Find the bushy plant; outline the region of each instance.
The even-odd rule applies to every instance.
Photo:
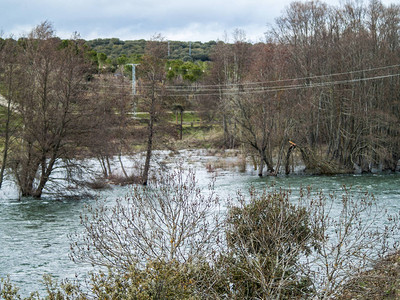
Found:
[[[313,247],[318,247],[318,237],[310,223],[310,213],[307,208],[291,203],[289,199],[289,193],[284,191],[277,191],[270,193],[264,191],[260,193],[250,188],[250,199],[239,193],[237,199],[238,204],[230,207],[226,221],[226,229],[227,251],[222,255],[227,269],[226,271],[235,298],[249,299],[260,298],[279,298],[301,297],[312,292],[310,279],[298,273],[297,264],[300,256],[304,256],[310,253]]]

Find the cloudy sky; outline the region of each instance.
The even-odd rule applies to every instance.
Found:
[[[130,0],[0,0],[0,35],[19,37],[27,33],[35,26],[44,21],[48,21],[52,23],[57,35],[62,38],[70,38],[73,32],[78,32],[83,39],[107,38],[115,37],[125,40],[148,39],[159,33],[168,40],[195,41],[225,40],[225,32],[229,36],[237,28],[244,30],[248,39],[255,42],[263,38],[268,24],[273,24],[275,20],[289,4],[292,0]],[[337,5],[342,0],[327,0],[323,2]],[[383,0],[384,3],[395,2],[399,0]]]

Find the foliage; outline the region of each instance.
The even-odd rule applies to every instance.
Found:
[[[192,62],[184,62],[181,60],[170,60],[166,62],[167,74],[167,78],[171,81],[181,76],[181,80],[192,82],[199,81],[205,71],[206,65],[199,62],[194,63]]]
[[[317,247],[319,242],[317,233],[310,222],[310,209],[289,202],[289,193],[283,191],[258,193],[252,188],[250,192],[250,199],[246,199],[243,194],[238,194],[238,200],[239,205],[230,207],[226,222],[226,235],[228,251],[223,257],[226,265],[226,273],[236,298],[250,299],[259,298],[283,299],[297,297],[302,297],[313,292],[310,288],[311,283],[308,278],[300,276],[296,268],[298,263],[299,257],[310,254],[313,247]]]
[[[148,41],[144,40],[131,40],[123,41],[116,38],[109,39],[98,39],[86,41],[86,44],[95,51],[103,53],[112,59],[110,60],[117,59],[123,55],[132,60],[134,60],[144,54]],[[171,41],[169,42],[170,54],[169,59],[175,59],[184,60],[185,58],[189,58],[194,61],[200,60],[205,61],[209,60],[209,54],[212,48],[217,42],[211,41],[206,43],[198,42],[193,42],[190,46],[188,42]],[[189,57],[189,46],[191,49],[191,57]]]
[[[153,262],[149,261],[143,270],[132,267],[129,270],[121,272],[109,270],[108,274],[101,273],[92,275],[91,284],[91,292],[99,299],[201,299],[194,296],[194,282],[190,275],[189,266],[185,264],[181,264],[175,261],[165,262],[157,260]]]
[[[46,295],[43,299],[38,292],[33,292],[27,297],[22,298],[17,287],[11,283],[9,277],[5,280],[1,278],[0,285],[0,298],[7,300],[69,300],[86,300],[90,298],[82,292],[81,287],[78,283],[74,283],[67,281],[67,280],[60,285],[49,275],[43,275],[42,283],[45,285]]]
[[[3,299],[7,300],[20,299],[19,293],[18,292],[18,288],[12,285],[9,278],[5,279],[1,278],[0,281],[0,297]]]

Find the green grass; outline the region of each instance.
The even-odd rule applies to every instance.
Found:
[[[191,111],[189,112],[183,112],[183,123],[197,123],[201,122],[201,119],[196,112]],[[170,120],[174,122],[176,122],[176,117],[175,113],[170,112]],[[180,115],[178,112],[178,123],[180,123]]]
[[[201,119],[197,112],[191,111],[187,112],[185,112],[184,111],[182,120],[183,122],[183,127],[189,127],[200,126],[201,122]],[[176,114],[171,111],[172,112],[166,112],[166,120],[171,123],[176,124]],[[137,112],[136,114],[136,118],[146,120],[144,119],[149,119],[149,113],[147,112]],[[180,124],[180,115],[178,112],[178,124]]]

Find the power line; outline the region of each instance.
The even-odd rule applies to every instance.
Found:
[[[225,84],[203,85],[197,85],[196,87],[188,86],[164,85],[163,88],[169,91],[183,91],[187,90],[192,91],[195,89],[211,90],[214,88],[230,89],[236,87],[246,88],[246,86],[255,85],[259,85],[277,83],[281,82],[296,81],[300,81],[331,77],[361,73],[374,71],[381,70],[385,70],[400,67],[400,63],[395,65],[385,66],[366,69],[356,70],[346,72],[318,75],[305,77],[301,77],[282,79],[266,81],[258,82],[229,83]],[[128,87],[124,84],[118,85],[109,84],[111,85],[101,84],[99,86],[120,87]],[[145,88],[150,87],[149,85],[142,85],[141,88]],[[263,87],[266,88],[271,88],[269,87]]]
[[[340,84],[353,83],[365,81],[396,77],[400,76],[400,72],[395,74],[392,74],[372,77],[355,79],[348,80],[334,81],[330,81],[318,83],[304,84],[289,85],[285,86],[277,87],[261,88],[257,89],[240,91],[241,90],[233,90],[230,92],[224,93],[224,95],[237,95],[250,94],[271,93],[285,91],[304,89],[314,88],[321,87],[326,87]],[[200,93],[193,95],[204,96],[218,96],[222,93]],[[172,97],[182,96],[182,94],[178,94],[174,95],[168,95]]]
[[[395,74],[391,74],[360,78],[343,80],[329,81],[306,84],[297,84],[277,86],[260,87],[250,88],[243,88],[243,90],[239,90],[234,88],[228,88],[217,90],[207,89],[203,90],[199,89],[197,91],[193,91],[178,90],[167,90],[170,92],[185,92],[178,94],[165,94],[169,97],[196,96],[218,96],[222,94],[228,96],[233,95],[237,95],[267,93],[296,90],[332,86],[342,84],[349,84],[366,81],[397,77],[400,76],[400,72]],[[121,93],[108,91],[95,91],[100,94],[104,94],[121,95]],[[213,93],[203,93],[208,91],[215,92]],[[161,89],[157,90],[161,92]]]

